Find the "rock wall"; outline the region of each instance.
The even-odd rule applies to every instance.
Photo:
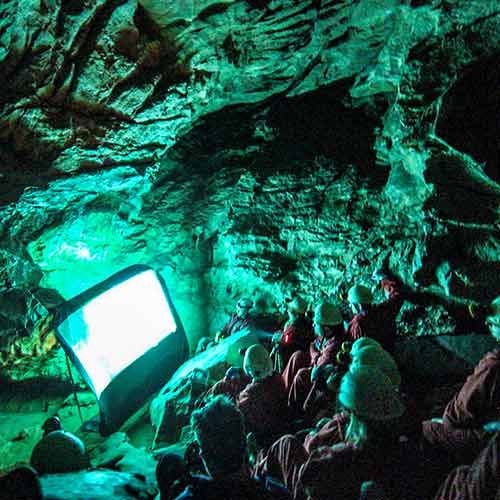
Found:
[[[495,62],[500,51],[500,8],[495,0],[460,0],[260,1],[94,0],[73,2],[34,0],[2,2],[0,21],[2,80],[0,119],[0,256],[0,353],[3,369],[17,379],[29,372],[57,374],[57,348],[34,325],[46,310],[126,266],[140,261],[160,269],[168,283],[193,346],[201,335],[216,331],[241,294],[254,297],[262,311],[273,311],[292,293],[301,293],[310,303],[327,297],[342,301],[349,286],[357,280],[367,281],[373,269],[386,261],[414,293],[414,300],[405,306],[400,319],[400,334],[413,335],[481,331],[481,320],[468,314],[465,303],[485,303],[500,293],[498,282],[500,237],[499,198],[498,137],[499,71]],[[474,141],[479,124],[485,124],[491,141]],[[470,120],[475,102],[481,117]]]

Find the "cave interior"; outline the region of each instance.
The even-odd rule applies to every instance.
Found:
[[[81,422],[97,415],[97,401],[77,369],[70,362],[46,320],[57,308],[131,265],[146,265],[157,271],[166,285],[192,356],[201,338],[214,336],[227,320],[241,297],[251,298],[262,329],[272,332],[284,327],[286,304],[298,295],[307,302],[309,316],[320,301],[336,303],[348,319],[347,291],[354,284],[374,285],[371,275],[383,266],[399,277],[407,293],[397,320],[396,362],[428,405],[429,417],[436,417],[482,356],[496,344],[484,323],[489,303],[500,294],[500,7],[495,0],[446,0],[268,1],[161,0],[5,1],[0,7],[0,58],[3,67],[0,118],[0,347],[0,471],[28,461],[45,419],[57,413],[66,429],[82,437],[91,453],[92,464],[124,472],[141,473],[154,483],[154,459],[149,447],[155,438],[146,405],[119,432],[107,438],[82,431]],[[104,494],[107,485],[95,478],[87,480]],[[65,499],[64,487],[46,484]],[[385,300],[381,290],[375,289],[375,302]],[[125,488],[118,498],[132,498]]]

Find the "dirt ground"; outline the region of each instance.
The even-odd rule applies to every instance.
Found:
[[[25,383],[3,389],[0,393],[0,470],[7,470],[20,463],[29,463],[32,449],[41,438],[43,433],[41,427],[45,419],[57,414],[61,420],[64,430],[73,433],[82,439],[90,452],[103,443],[107,439],[94,432],[82,432],[81,428],[82,422],[75,400],[70,388],[66,384],[55,385],[51,383],[45,385],[40,381],[32,384]],[[132,445],[137,448],[149,449],[154,437],[154,432],[149,420],[147,406],[125,425],[121,430],[126,433]],[[78,391],[77,395],[81,410],[83,421],[90,419],[98,414],[98,408],[93,394],[88,391]]]

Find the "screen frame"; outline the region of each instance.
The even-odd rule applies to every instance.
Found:
[[[99,405],[101,416],[101,434],[107,435],[121,426],[120,420],[125,421],[130,415],[125,418],[109,416],[111,409],[107,400],[108,395],[118,392],[113,389],[114,382],[123,378],[129,373],[134,372],[134,365],[141,365],[141,357],[151,358],[151,363],[164,363],[167,358],[171,358],[175,366],[164,370],[165,376],[163,380],[161,376],[161,367],[151,365],[151,374],[145,374],[145,378],[160,377],[158,383],[153,385],[149,382],[149,386],[152,391],[158,384],[159,389],[176,368],[188,358],[189,349],[183,326],[173,304],[166,284],[162,277],[156,270],[149,266],[140,264],[136,264],[128,267],[118,272],[67,301],[51,311],[54,316],[53,323],[56,336],[67,356],[75,366],[88,386],[94,394]],[[155,346],[146,351],[134,361],[117,374],[102,391],[98,398],[92,380],[71,346],[57,328],[72,314],[106,291],[145,271],[153,271],[160,284],[173,318],[177,327],[175,331],[170,333]],[[136,398],[131,406],[136,406],[140,403]],[[116,397],[115,393],[112,397]]]

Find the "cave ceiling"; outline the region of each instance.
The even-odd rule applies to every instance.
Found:
[[[191,342],[219,327],[239,295],[251,295],[265,313],[295,292],[312,303],[325,298],[341,300],[355,280],[368,281],[373,270],[386,261],[409,287],[436,298],[423,304],[406,304],[399,324],[402,335],[448,333],[479,327],[455,314],[457,306],[468,302],[483,303],[500,294],[499,151],[500,143],[500,6],[495,0],[357,0],[248,0],[72,0],[5,0],[0,7],[1,106],[0,111],[0,362],[11,376],[37,358],[39,373],[54,374],[54,349],[33,326],[48,310],[130,264],[143,263],[156,267],[166,278]]]

